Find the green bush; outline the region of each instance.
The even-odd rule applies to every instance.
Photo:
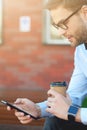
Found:
[[[87,106],[87,96],[86,96],[83,101],[82,103],[82,107],[86,108]]]

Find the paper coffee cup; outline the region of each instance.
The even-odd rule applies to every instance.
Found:
[[[55,90],[65,96],[66,96],[67,83],[65,81],[63,82],[54,82],[50,83],[50,88]]]

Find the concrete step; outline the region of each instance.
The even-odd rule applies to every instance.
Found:
[[[22,125],[14,125],[10,124],[12,125],[8,124],[10,125],[6,124],[0,124],[0,130],[42,130],[43,127],[41,126],[36,126]]]

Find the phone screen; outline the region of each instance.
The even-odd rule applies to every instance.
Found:
[[[26,115],[30,115],[33,119],[37,120],[38,118],[39,117],[34,117],[34,116],[28,113],[20,108],[19,108],[16,106],[6,101],[2,100],[1,99],[1,103],[5,104],[5,105],[9,106],[14,109],[15,109],[20,112],[22,112]]]

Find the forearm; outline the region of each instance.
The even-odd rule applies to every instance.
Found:
[[[77,122],[81,122],[85,125],[87,125],[87,108],[80,108],[78,111],[77,115],[76,116],[76,120]]]
[[[77,122],[81,122],[81,116],[80,112],[81,114],[81,109],[79,108],[75,118],[76,123]]]

